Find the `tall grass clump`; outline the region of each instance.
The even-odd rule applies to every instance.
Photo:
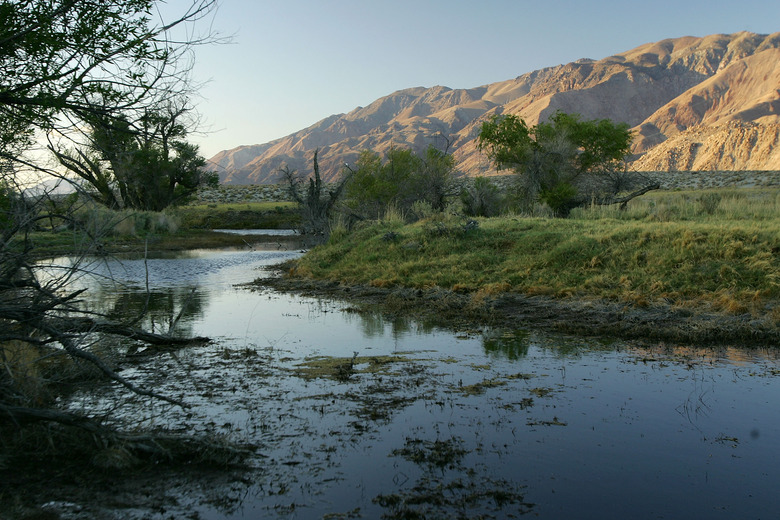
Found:
[[[95,206],[82,209],[75,214],[75,218],[79,221],[80,226],[95,236],[107,235],[120,237],[125,236],[141,236],[151,234],[175,234],[179,228],[179,219],[173,214],[166,212],[159,212],[128,210],[115,211],[101,206]]]
[[[626,208],[621,210],[617,205],[605,206],[596,204],[572,210],[571,217],[577,219],[597,220],[605,218],[623,220],[644,220],[652,222],[703,221],[711,222],[746,219],[753,220],[771,220],[780,218],[780,188],[764,188],[760,189],[748,188],[735,189],[723,188],[719,189],[688,191],[668,191],[652,192],[632,200],[628,203]]]

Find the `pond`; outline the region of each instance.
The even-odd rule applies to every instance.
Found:
[[[453,332],[431,324],[355,311],[351,304],[236,286],[269,273],[263,269],[300,253],[270,251],[203,251],[149,259],[95,260],[79,283],[89,286],[90,305],[126,316],[148,309],[145,326],[164,332],[173,324],[179,333],[211,337],[213,342],[159,355],[122,360],[122,376],[188,402],[191,408],[183,409],[131,396],[113,385],[72,396],[67,407],[103,410],[113,418],[139,428],[165,427],[175,432],[205,434],[255,447],[246,467],[222,480],[171,480],[160,490],[154,506],[127,499],[92,506],[115,518],[513,518],[528,513],[540,518],[767,518],[777,516],[780,449],[780,361],[776,349],[701,348],[573,337],[532,330],[477,329]]]

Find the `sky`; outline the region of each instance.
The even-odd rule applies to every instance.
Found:
[[[403,88],[443,85],[452,88],[470,88],[513,78],[531,71],[584,58],[599,59],[651,42],[672,38],[744,31],[766,34],[780,31],[780,0],[407,0],[222,0],[211,20],[202,21],[199,30],[210,30],[233,41],[226,44],[200,46],[195,49],[193,79],[202,85],[194,102],[201,117],[203,133],[190,136],[206,158],[241,145],[261,144],[291,134],[333,114],[345,113]],[[188,6],[191,0],[169,0],[163,9],[175,12]]]

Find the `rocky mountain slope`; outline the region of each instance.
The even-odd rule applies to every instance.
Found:
[[[581,113],[587,119],[607,118],[628,123],[636,132],[634,170],[780,170],[780,33],[765,35],[743,32],[734,34],[676,38],[653,43],[596,61],[589,59],[530,72],[517,78],[470,89],[430,88],[417,87],[399,91],[345,114],[333,115],[305,129],[269,143],[222,151],[209,161],[225,184],[278,183],[282,165],[308,172],[313,151],[319,147],[321,172],[328,180],[338,176],[344,163],[353,163],[362,149],[384,151],[393,146],[424,148],[431,144],[441,148],[449,146],[463,175],[495,174],[485,156],[477,151],[474,143],[482,121],[494,114],[516,113],[533,125],[558,110]]]

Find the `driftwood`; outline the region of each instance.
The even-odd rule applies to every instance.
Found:
[[[102,333],[120,336],[144,342],[153,345],[188,345],[194,343],[200,343],[210,341],[208,337],[178,338],[173,336],[153,333],[137,328],[126,326],[120,323],[94,320],[89,318],[69,318],[58,323],[57,328],[61,331],[72,333]]]
[[[83,416],[54,409],[17,406],[10,406],[0,402],[0,419],[9,419],[18,425],[36,422],[54,422],[65,425],[77,427],[93,433],[106,433],[110,431],[93,420]]]

